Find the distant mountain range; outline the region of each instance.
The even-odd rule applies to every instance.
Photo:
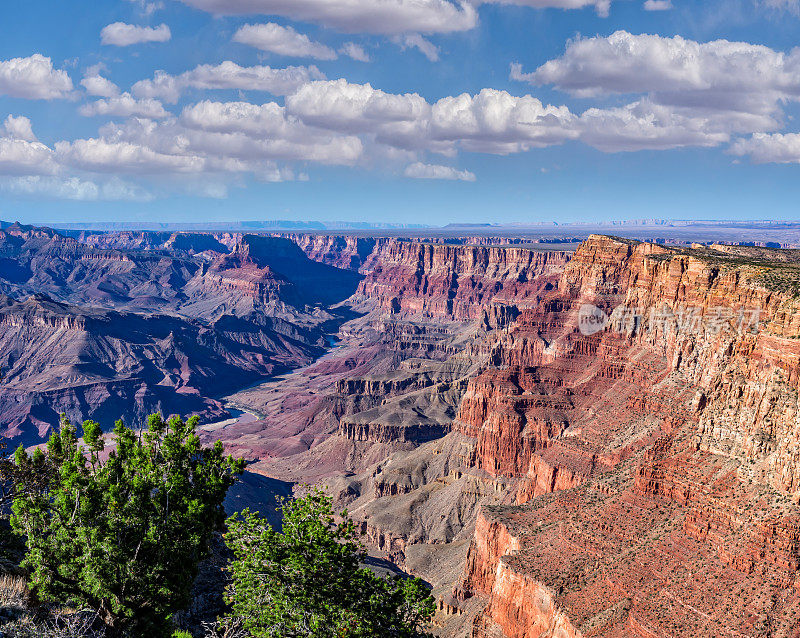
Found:
[[[382,222],[266,220],[240,221],[214,221],[193,223],[138,221],[113,221],[54,223],[48,226],[62,231],[164,231],[168,232],[181,231],[285,232],[290,231],[313,232],[348,231],[371,231],[434,230],[442,232],[520,231],[529,230],[539,232],[560,229],[607,229],[614,228],[637,229],[667,228],[800,229],[800,220],[706,220],[641,218],[626,220],[562,222],[548,221],[538,221],[505,223],[455,222],[440,226],[424,224],[405,224]],[[18,222],[0,221],[0,229],[4,229]]]
[[[109,231],[132,230],[174,231],[183,230],[206,231],[298,231],[355,230],[395,229],[421,229],[430,227],[422,224],[404,224],[334,221],[328,222],[312,221],[266,220],[258,221],[213,222],[191,223],[170,223],[127,221],[115,222],[111,221],[97,222],[57,223],[52,227],[65,230],[90,230]],[[0,222],[0,229],[10,225],[10,222]]]

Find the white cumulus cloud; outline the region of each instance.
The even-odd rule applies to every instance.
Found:
[[[800,163],[800,134],[796,133],[782,134],[770,134],[758,133],[749,138],[736,140],[732,145],[730,151],[733,155],[742,156],[749,156],[754,163]]]
[[[447,33],[472,29],[477,23],[477,13],[472,4],[463,1],[437,0],[180,0],[189,6],[216,14],[229,15],[277,15],[297,21],[312,22],[347,32],[361,32],[381,34],[397,34],[409,32],[426,33]]]
[[[476,95],[465,94],[444,98],[431,104],[418,94],[391,94],[364,84],[354,84],[341,80],[309,83],[285,99],[287,111],[310,126],[355,134],[370,134],[380,143],[403,149],[426,149],[447,154],[454,154],[459,147],[472,151],[505,154],[556,144],[577,137],[576,120],[566,107],[545,106],[537,99],[530,96],[516,97],[504,91],[485,89]]]
[[[158,100],[147,98],[138,100],[127,92],[115,97],[98,100],[90,104],[83,105],[79,110],[80,114],[88,117],[95,116],[141,117],[145,118],[156,119],[167,117],[169,114]]]
[[[502,154],[515,153],[562,143],[578,136],[575,117],[566,106],[544,105],[540,100],[529,95],[514,96],[505,91],[484,89],[475,95],[465,94],[440,99],[432,107],[430,131],[433,139],[451,142],[469,151]]]
[[[176,155],[161,153],[141,145],[124,142],[117,142],[94,138],[90,139],[80,139],[70,142],[64,141],[55,143],[55,151],[58,159],[62,164],[83,170],[101,173],[114,173],[118,171],[137,174],[157,174],[164,171],[181,173],[200,172],[205,168],[205,161],[202,157],[190,155]]]
[[[57,168],[54,162],[52,149],[37,141],[31,141],[9,137],[0,137],[0,175],[26,175],[49,174],[55,172]]]
[[[36,142],[37,138],[33,132],[30,119],[24,116],[14,116],[9,114],[6,118],[3,124],[3,129],[5,136],[11,139],[21,140],[29,142]]]
[[[333,60],[337,58],[337,53],[329,47],[321,43],[312,41],[307,35],[299,33],[291,27],[286,27],[273,23],[264,24],[247,24],[238,29],[233,37],[234,41],[276,54],[291,57],[306,57],[324,60]]]
[[[58,169],[52,149],[38,141],[32,129],[31,122],[27,117],[8,115],[0,132],[0,174],[5,176],[46,175],[55,173]]]
[[[307,124],[330,130],[356,134],[396,132],[400,135],[417,135],[419,125],[423,125],[430,120],[430,105],[419,94],[390,94],[374,88],[368,84],[354,84],[341,79],[334,81],[322,81],[305,84],[294,93],[286,97],[286,109]]]
[[[590,108],[579,114],[572,113],[566,106],[546,105],[531,95],[515,96],[505,91],[485,89],[474,95],[467,94],[445,97],[431,104],[417,94],[392,94],[374,88],[368,84],[353,84],[343,80],[308,83],[286,98],[286,111],[311,127],[356,135],[397,150],[429,151],[453,156],[460,149],[474,152],[508,154],[560,144],[570,140],[580,141],[605,152],[612,152],[718,146],[728,142],[733,134],[757,130],[773,120],[745,112],[726,112],[723,117],[717,112],[686,106],[662,105],[645,97],[621,107]]]
[[[784,53],[761,45],[723,40],[701,43],[676,36],[634,35],[624,31],[618,31],[610,36],[576,40],[569,43],[563,56],[547,62],[531,73],[524,73],[519,65],[512,65],[511,78],[539,85],[553,85],[579,97],[593,97],[614,94],[645,94],[649,103],[669,107],[696,120],[707,119],[712,132],[723,130],[742,133],[769,132],[781,127],[784,119],[783,104],[800,99],[800,48]]]
[[[72,81],[66,71],[54,69],[50,58],[37,53],[25,58],[14,58],[4,61],[0,60],[0,95],[29,99],[43,99],[47,100],[68,97],[73,88]]]
[[[758,93],[773,103],[776,95],[798,94],[800,90],[800,50],[794,50],[788,55],[760,45],[722,40],[700,43],[677,36],[635,35],[625,31],[618,31],[607,37],[595,37],[571,41],[562,57],[547,62],[532,73],[523,73],[518,65],[513,66],[512,77],[539,85],[550,84],[581,97],[590,97],[614,93],[635,93],[652,92],[663,97],[663,101],[680,102],[682,97],[696,104],[700,99],[709,105],[723,103],[727,106],[744,106],[758,100]]]
[[[622,107],[606,109],[590,108],[580,116],[580,138],[584,143],[606,152],[649,150],[662,150],[686,147],[711,147],[726,143],[730,138],[730,130],[726,126],[721,127],[711,119],[670,107],[657,105],[643,100]]]
[[[267,92],[276,95],[286,95],[292,93],[301,86],[313,80],[325,79],[324,74],[315,66],[293,66],[277,69],[266,66],[243,67],[231,61],[226,61],[216,65],[202,65],[176,76],[163,71],[156,71],[152,80],[142,80],[133,85],[132,91],[135,96],[141,98],[159,98],[169,103],[177,102],[182,92],[189,88],[207,90],[236,89]]]
[[[148,149],[163,156],[202,158],[204,165],[198,170],[234,173],[259,171],[267,161],[307,161],[328,164],[351,165],[361,157],[364,146],[358,137],[310,128],[287,113],[284,107],[274,103],[258,105],[242,102],[219,103],[206,101],[185,108],[179,119],[169,119],[160,123],[150,120],[132,119],[121,125],[109,124],[101,128],[100,141],[111,144],[128,144]]]
[[[105,45],[110,45],[123,47],[141,43],[158,42],[168,42],[171,38],[171,33],[169,28],[166,24],[162,24],[156,27],[145,27],[128,24],[120,22],[116,22],[108,25],[101,30],[101,43]]]
[[[260,105],[244,102],[218,102],[204,101],[185,108],[181,115],[181,123],[190,128],[214,132],[229,133],[241,132],[254,136],[275,136],[280,135],[286,138],[289,127],[299,124],[288,120],[285,114],[285,109],[276,103],[271,102]]]
[[[87,75],[81,80],[81,84],[85,89],[89,95],[108,98],[117,96],[120,92],[116,84],[115,84],[97,72],[91,75]]]
[[[297,21],[312,22],[342,31],[394,35],[413,33],[427,34],[466,31],[474,28],[478,22],[477,6],[488,3],[524,6],[536,9],[580,9],[588,7],[595,9],[600,16],[608,16],[612,0],[179,0],[185,4],[217,15],[275,15]]]
[[[417,92],[394,93],[344,79],[328,80],[314,65],[283,68],[241,66],[231,61],[197,67],[174,76],[162,70],[123,93],[105,77],[102,67],[87,69],[82,86],[101,98],[81,107],[82,114],[121,117],[100,127],[96,135],[46,146],[37,140],[27,117],[9,115],[0,127],[0,169],[7,192],[12,178],[17,188],[72,189],[104,187],[112,177],[172,188],[193,188],[214,197],[224,196],[230,186],[247,183],[242,176],[266,182],[307,178],[308,165],[385,166],[409,178],[475,181],[475,174],[430,159],[433,154],[453,158],[464,152],[511,154],[575,141],[609,153],[728,145],[729,153],[759,162],[800,163],[800,133],[780,133],[789,117],[787,103],[800,101],[800,49],[784,52],[751,43],[720,40],[703,43],[679,37],[617,33],[569,41],[563,54],[528,73],[512,64],[511,78],[540,86],[551,86],[581,98],[601,98],[601,102],[574,107],[544,103],[533,95],[488,88],[429,101]],[[244,27],[234,38],[280,54],[311,57],[348,55],[354,59],[369,59],[364,49],[349,41],[336,51],[288,27],[269,23]],[[175,103],[191,90],[211,91],[221,89],[241,90],[237,101],[202,99],[186,104],[178,115],[168,112],[161,102]],[[402,46],[413,46],[435,58],[439,52],[420,30],[390,34]],[[251,102],[253,91],[268,92],[284,100]],[[561,8],[577,8],[577,1],[561,3]],[[547,5],[533,1],[517,3],[533,6]],[[5,79],[0,62],[0,88]],[[41,58],[54,74],[49,59]]]

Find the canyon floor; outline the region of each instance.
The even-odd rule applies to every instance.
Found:
[[[274,510],[274,496],[322,483],[358,523],[376,561],[426,579],[438,603],[431,632],[449,638],[800,636],[800,255],[798,251],[728,244],[644,241],[592,234],[577,245],[464,236],[403,238],[313,234],[268,236],[228,233],[83,233],[69,238],[45,229],[14,227],[0,231],[2,312],[0,405],[7,436],[28,442],[45,435],[58,411],[96,420],[117,410],[134,420],[147,411],[202,413],[202,436],[249,460],[247,478],[230,497],[231,509],[247,504]]]

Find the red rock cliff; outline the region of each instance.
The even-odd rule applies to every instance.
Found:
[[[472,463],[492,475],[519,478],[515,506],[486,511],[479,518],[460,593],[487,596],[487,609],[475,622],[473,636],[629,635],[638,636],[758,635],[765,626],[775,635],[794,636],[800,620],[798,581],[800,519],[792,502],[800,496],[798,373],[800,358],[800,302],[792,293],[793,267],[706,250],[680,251],[593,235],[566,265],[555,290],[544,293],[538,306],[524,311],[509,330],[498,334],[489,349],[495,365],[471,381],[454,428],[477,439]],[[589,303],[606,312],[610,323],[592,335],[578,329]]]
[[[555,285],[570,257],[569,253],[539,251],[507,246],[498,247],[418,243],[391,239],[380,243],[362,269],[366,276],[357,293],[364,297],[377,299],[381,308],[387,312],[412,314],[424,318],[447,318],[459,320],[470,320],[479,318],[484,309],[494,303],[536,304],[544,292]]]

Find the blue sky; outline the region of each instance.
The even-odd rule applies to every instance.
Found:
[[[380,221],[409,223],[591,221],[637,218],[798,219],[800,208],[800,8],[799,0],[734,0],[698,2],[682,0],[471,0],[106,0],[38,1],[5,6],[0,36],[0,218],[35,223],[74,221],[224,221],[270,219]]]

